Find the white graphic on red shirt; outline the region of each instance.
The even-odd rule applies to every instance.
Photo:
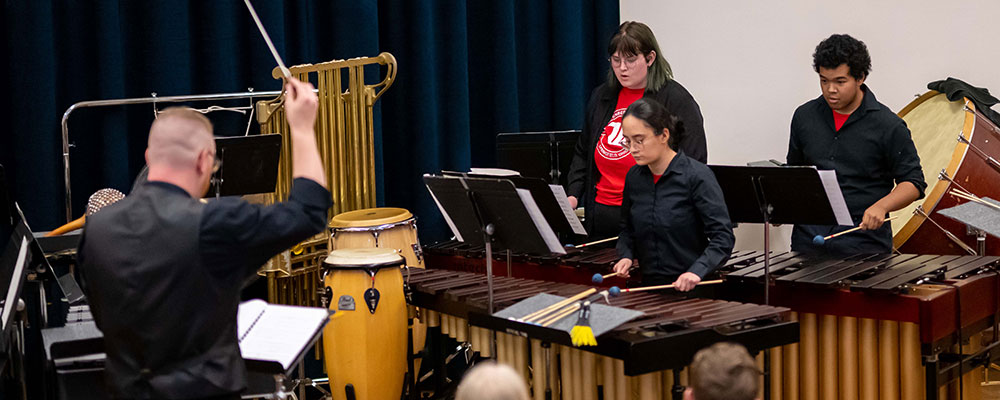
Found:
[[[621,146],[621,142],[624,136],[621,130],[621,125],[622,117],[627,108],[618,108],[613,114],[608,125],[607,125],[598,142],[597,148],[601,156],[610,160],[619,160],[630,154],[627,148]]]

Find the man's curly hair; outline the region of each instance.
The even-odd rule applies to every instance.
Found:
[[[866,46],[864,43],[846,34],[835,34],[819,43],[813,55],[813,68],[817,73],[821,67],[827,69],[834,69],[843,64],[847,64],[851,76],[858,80],[862,79],[868,76],[871,70],[871,59]]]

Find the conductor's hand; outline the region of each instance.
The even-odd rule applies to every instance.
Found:
[[[615,264],[613,269],[615,273],[622,277],[629,278],[630,276],[628,272],[633,264],[632,259],[627,258],[623,258]]]
[[[862,230],[874,230],[879,228],[883,225],[887,211],[886,209],[876,204],[865,210],[861,224],[859,225]]]
[[[691,290],[702,280],[699,276],[691,272],[686,272],[681,274],[674,283],[675,289],[682,292],[686,292]]]
[[[312,84],[308,82],[302,82],[295,78],[290,78],[286,84],[285,110],[286,114],[286,118],[293,134],[313,133],[316,119],[318,104],[318,99],[313,90],[314,88]]]
[[[575,209],[577,208],[578,204],[578,199],[574,196],[569,196],[567,197],[570,205],[570,208]]]

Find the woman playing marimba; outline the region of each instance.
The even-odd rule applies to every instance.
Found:
[[[722,191],[711,170],[704,164],[677,151],[676,137],[683,135],[683,124],[656,101],[641,99],[634,102],[626,111],[622,122],[623,146],[629,149],[637,164],[628,171],[624,184],[622,214],[623,228],[618,240],[617,249],[621,259],[614,267],[615,272],[627,277],[634,259],[638,260],[644,286],[674,283],[679,291],[689,291],[730,256],[735,240]]]

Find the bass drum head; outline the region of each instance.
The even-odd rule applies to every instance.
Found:
[[[404,258],[394,249],[382,248],[359,248],[357,249],[340,249],[331,251],[329,255],[323,263],[323,267],[329,269],[376,269],[401,266],[405,264]]]
[[[902,245],[923,221],[923,217],[913,214],[918,205],[922,205],[925,211],[931,212],[947,188],[947,181],[939,181],[938,177],[943,168],[953,177],[960,164],[967,146],[958,146],[957,137],[964,129],[971,129],[975,116],[965,111],[963,101],[949,101],[944,94],[934,91],[929,91],[912,102],[900,111],[899,115],[906,123],[919,156],[925,181],[928,185],[923,201],[917,201],[902,209],[891,214],[907,222],[893,224],[894,244],[897,248]]]
[[[371,227],[400,222],[407,220],[413,217],[411,213],[406,209],[385,207],[386,208],[374,208],[364,209],[346,212],[336,215],[331,220],[330,227],[335,228]]]

